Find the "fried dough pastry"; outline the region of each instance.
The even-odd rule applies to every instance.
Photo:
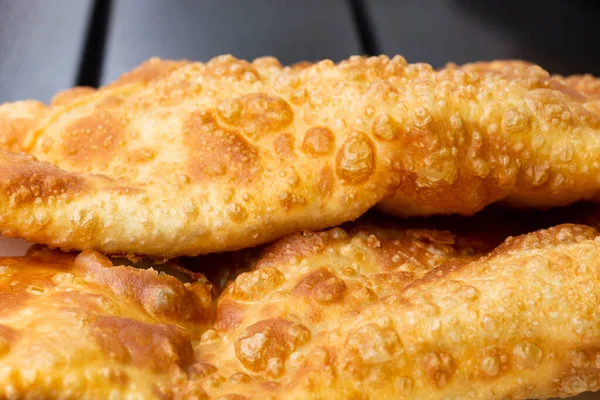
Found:
[[[262,314],[272,314],[276,308],[279,316],[293,315],[295,319],[310,327],[318,326],[322,329],[340,319],[354,314],[366,305],[388,294],[398,291],[433,268],[449,260],[480,256],[494,247],[477,239],[465,240],[449,232],[430,229],[407,229],[392,223],[385,225],[362,219],[356,223],[322,232],[307,232],[294,234],[278,241],[265,249],[252,271],[240,274],[218,299],[215,327],[218,332],[227,334],[244,325],[244,318],[255,319]],[[285,299],[291,296],[298,300],[290,305]]]
[[[326,232],[294,234],[265,247],[260,256],[236,254],[221,259],[230,260],[232,271],[244,270],[242,259],[256,265],[236,278],[218,299],[214,319],[211,323],[211,287],[197,275],[178,269],[189,284],[155,271],[122,266],[91,250],[75,255],[34,248],[27,257],[0,258],[0,349],[0,397],[85,398],[130,397],[188,399],[227,398],[379,398],[438,399],[442,398],[513,399],[575,395],[583,391],[600,389],[598,313],[600,309],[600,233],[582,225],[564,225],[506,240],[500,247],[496,236],[478,235],[478,225],[459,234],[389,222],[371,216]]]
[[[373,215],[347,225],[322,232],[307,232],[290,235],[266,247],[251,271],[242,273],[222,293],[217,302],[213,329],[206,331],[197,349],[202,370],[190,387],[200,386],[202,390],[213,396],[231,391],[241,394],[247,390],[244,384],[250,382],[250,387],[265,385],[286,375],[286,366],[296,349],[308,343],[321,332],[335,328],[345,319],[354,316],[386,296],[399,291],[437,266],[449,260],[473,259],[493,249],[497,243],[479,238],[464,239],[450,232],[430,229],[406,228],[396,222],[385,222]],[[238,269],[237,262],[232,262],[233,270]],[[221,265],[220,269],[227,269],[228,265]],[[256,339],[262,335],[264,340]]]
[[[474,262],[451,262],[432,272],[400,293],[392,295],[320,339],[294,377],[294,387],[300,387],[299,393],[309,393],[316,389],[327,399],[326,393],[345,393],[349,398],[360,393],[375,398],[404,391],[405,397],[424,399],[445,397],[440,393],[456,398],[542,398],[574,395],[586,390],[600,390],[600,367],[596,363],[600,333],[597,324],[599,317],[600,244],[597,231],[585,226],[564,225],[508,240],[488,256]],[[314,355],[326,360],[326,367],[311,364]]]
[[[600,388],[600,327],[600,233],[587,226],[567,224],[509,239],[487,255],[477,258],[478,251],[418,235],[397,232],[394,240],[380,230],[366,234],[343,233],[336,229],[324,233],[286,238],[264,254],[253,272],[240,275],[219,300],[216,329],[205,332],[198,351],[199,380],[187,383],[192,387],[215,397],[223,395],[233,398],[348,399],[404,398],[409,399],[515,399],[565,397]],[[444,263],[418,280],[420,275],[438,262]],[[403,278],[391,279],[390,267]],[[397,263],[389,263],[397,254]]]
[[[385,200],[380,207],[385,211],[401,215],[451,213],[470,214],[495,201],[515,206],[545,208],[567,204],[576,199],[597,200],[596,175],[599,165],[589,151],[597,148],[600,117],[592,95],[586,92],[579,92],[559,78],[553,78],[539,67],[522,61],[496,61],[498,62],[468,64],[463,66],[449,65],[440,71],[425,85],[420,86],[416,97],[430,100],[425,106],[427,125],[414,140],[415,146],[429,149],[420,165],[437,173],[439,179],[414,181],[407,179],[408,185],[401,184],[392,199]],[[459,88],[456,83],[462,80],[466,84]]]
[[[458,67],[435,71],[427,64],[409,64],[401,57],[351,58],[336,65],[329,61],[295,67],[283,67],[273,58],[261,58],[251,63],[222,55],[205,64],[153,59],[102,89],[78,88],[59,94],[48,108],[31,101],[0,106],[0,165],[0,233],[66,249],[93,249],[108,253],[136,253],[164,258],[237,249],[264,243],[292,232],[330,227],[356,218],[378,202],[384,211],[404,216],[454,213],[471,214],[494,202],[533,207],[548,207],[597,197],[600,115],[587,108],[588,96],[554,79],[538,66],[518,65],[491,73]],[[37,158],[17,154],[20,150]]]
[[[122,399],[172,397],[178,393],[178,386],[187,380],[187,371],[195,362],[192,341],[200,338],[210,319],[212,304],[209,285],[199,280],[184,284],[172,277],[152,270],[142,270],[125,266],[115,266],[105,257],[91,250],[77,255],[34,249],[25,257],[0,258],[0,398]]]

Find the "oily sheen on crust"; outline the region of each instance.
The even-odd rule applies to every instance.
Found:
[[[0,313],[0,394],[5,397],[83,398],[131,397],[173,399],[397,398],[414,399],[465,398],[474,399],[509,398],[514,400],[574,395],[586,390],[599,390],[600,376],[597,317],[600,309],[598,231],[582,225],[563,225],[507,240],[498,247],[498,237],[410,227],[363,218],[342,228],[292,235],[270,245],[259,255],[247,259],[254,267],[236,278],[217,299],[214,319],[210,320],[210,286],[199,280],[185,284],[158,272],[127,267],[91,251],[73,255],[34,249],[27,257],[0,259],[0,283],[3,303]],[[235,257],[220,267],[239,271],[242,258]]]
[[[218,333],[240,333],[246,322],[231,320],[225,303],[234,301],[228,308],[238,314],[256,301],[256,314],[264,316],[286,308],[286,297],[295,296],[300,300],[315,297],[315,303],[306,303],[308,312],[302,318],[315,330],[320,323],[334,328],[342,318],[352,315],[387,293],[400,289],[435,266],[454,258],[470,258],[494,248],[494,241],[463,239],[446,231],[427,229],[406,229],[396,224],[363,219],[354,224],[324,232],[307,232],[290,236],[267,247],[260,256],[252,250],[201,257],[186,262],[191,265],[202,265],[211,272],[217,269],[235,274],[259,262],[258,272],[241,275],[216,308],[220,314],[212,319],[211,285],[204,282],[202,275],[171,266],[153,265],[160,270],[169,270],[171,275],[121,265],[125,260],[107,258],[96,252],[88,251],[75,255],[33,247],[26,257],[0,258],[0,397],[19,398],[25,395],[42,398],[126,398],[203,399],[208,396],[203,388],[209,375],[218,382],[210,354],[218,354],[219,375],[224,373],[229,354],[213,340]],[[259,299],[283,279],[278,299],[270,297],[275,308],[269,311]],[[357,275],[345,282],[335,276],[345,264],[359,268],[365,279]],[[319,309],[326,305],[331,310],[338,309],[337,314],[319,314]],[[267,270],[282,270],[273,279]],[[139,267],[149,266],[142,260],[133,263]],[[263,372],[251,365],[252,374]],[[244,381],[246,373],[238,373],[237,377]],[[172,276],[179,275],[185,284]]]
[[[172,277],[152,270],[141,270],[126,266],[114,266],[106,257],[92,251],[74,255],[34,248],[24,257],[0,258],[0,398],[121,399],[174,398],[181,384],[187,380],[187,371],[195,362],[192,340],[198,340],[210,321],[212,302],[209,285],[201,280],[183,283]]]
[[[0,105],[0,171],[0,233],[67,249],[93,249],[108,253],[129,253],[168,257],[232,250],[255,245],[304,229],[315,230],[353,220],[378,202],[383,210],[403,216],[454,213],[471,214],[498,200],[519,206],[548,207],[596,197],[600,168],[597,161],[600,121],[588,94],[562,83],[537,66],[510,63],[493,71],[474,71],[458,67],[435,71],[427,64],[409,64],[401,57],[353,57],[336,65],[329,61],[284,68],[273,58],[260,58],[251,63],[223,55],[205,63],[153,59],[102,89],[78,88],[58,94],[49,108],[32,101]],[[37,159],[11,153],[24,151]]]
[[[369,262],[386,246],[377,247],[379,234],[353,236],[335,230],[318,235],[329,244],[311,255],[315,241],[310,235],[304,243],[296,237],[278,249],[278,259],[267,251],[264,264],[259,260],[254,273],[240,275],[219,299],[215,329],[206,332],[198,349],[205,377],[189,384],[214,397],[225,395],[238,399],[262,398],[295,399],[399,398],[406,399],[518,399],[564,397],[600,389],[599,332],[597,324],[600,302],[600,248],[598,232],[587,226],[567,224],[509,239],[484,257],[452,257],[420,279],[420,273],[406,275],[403,281],[385,280],[382,296],[365,296],[359,282],[367,286],[376,285],[375,275],[360,276],[364,264],[358,254],[368,254],[364,266],[386,265]],[[396,271],[422,271],[403,247],[396,247],[391,254],[403,254]],[[310,262],[322,257],[340,260],[342,269],[329,267],[329,274]],[[412,245],[415,250],[424,244],[421,238]],[[351,268],[344,256],[356,260]],[[434,248],[441,245],[433,243],[430,252],[440,255]]]
[[[498,244],[493,240],[470,239],[447,231],[405,227],[397,223],[384,222],[380,219],[362,217],[356,222],[322,232],[307,232],[290,235],[266,247],[251,271],[240,274],[217,299],[213,329],[206,331],[197,350],[209,373],[197,383],[209,394],[216,397],[224,393],[247,394],[249,398],[258,397],[253,391],[262,386],[276,388],[297,362],[298,350],[310,344],[319,335],[332,329],[389,295],[398,292],[436,267],[450,260],[474,259],[490,251]]]

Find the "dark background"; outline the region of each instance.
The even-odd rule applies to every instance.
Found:
[[[231,53],[240,58],[250,59],[263,55],[274,55],[284,63],[327,58],[339,60],[353,54],[401,54],[410,62],[427,62],[439,67],[449,61],[460,63],[479,60],[518,58],[536,62],[553,73],[570,74],[587,72],[600,76],[600,6],[594,1],[572,0],[522,1],[428,0],[0,0],[0,102],[31,98],[47,101],[59,90],[75,85],[102,85],[152,56],[205,61],[218,54]]]

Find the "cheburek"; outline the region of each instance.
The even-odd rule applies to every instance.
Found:
[[[384,222],[380,219],[364,217],[355,223],[321,232],[306,232],[290,235],[266,247],[251,271],[240,274],[217,299],[213,329],[206,331],[198,348],[199,358],[206,365],[207,375],[200,383],[202,389],[213,395],[231,392],[242,394],[252,389],[244,387],[245,382],[258,387],[277,380],[288,373],[296,350],[307,344],[321,332],[327,331],[391,294],[398,292],[434,268],[450,260],[473,259],[490,251],[497,244],[492,240],[462,238],[447,231],[430,229],[406,228],[396,223]],[[262,336],[264,340],[255,340]]]
[[[234,254],[229,257],[232,274],[243,269],[244,259],[252,266],[250,271],[239,274],[212,305],[211,288],[199,275],[175,269],[189,284],[153,270],[137,270],[89,250],[77,255],[37,249],[25,257],[0,258],[0,397],[83,398],[241,399],[262,398],[392,398],[419,399],[464,398],[480,399],[566,396],[600,388],[598,313],[600,309],[600,233],[584,225],[564,225],[501,241],[498,236],[463,227],[461,233],[409,226],[370,217],[323,232],[306,232],[288,236],[266,247],[261,254]],[[497,229],[516,232],[528,227],[515,225]]]
[[[74,255],[33,248],[26,257],[0,258],[0,398],[123,399],[141,399],[175,396],[195,361],[192,341],[199,339],[210,321],[212,309],[210,285],[193,275],[188,276],[191,282],[185,284],[170,276],[151,270],[142,270],[126,266],[113,266],[109,259],[92,251]]]
[[[595,200],[599,186],[600,119],[591,97],[536,66],[516,63],[489,71],[470,70],[465,66],[435,71],[427,64],[409,64],[401,57],[352,57],[336,65],[330,61],[284,68],[273,58],[260,58],[251,63],[223,55],[205,63],[153,59],[101,89],[75,88],[57,95],[49,107],[33,101],[10,103],[0,106],[0,200],[0,233],[66,249],[93,249],[107,253],[133,253],[165,258],[237,249],[257,245],[300,230],[318,230],[354,219],[378,203],[384,211],[403,216],[456,213],[471,214],[494,202],[531,207],[551,207],[582,199]]]
[[[563,397],[600,389],[599,341],[600,297],[600,234],[591,227],[567,224],[511,238],[486,255],[486,247],[474,246],[447,232],[398,232],[395,240],[382,230],[354,234],[336,229],[327,232],[286,238],[265,253],[252,272],[240,275],[218,300],[215,328],[206,332],[197,350],[202,372],[182,393],[193,388],[214,397],[226,395],[233,399],[260,398],[319,399],[378,398],[429,399],[453,398],[484,399],[515,399]],[[426,272],[439,261],[441,266]]]

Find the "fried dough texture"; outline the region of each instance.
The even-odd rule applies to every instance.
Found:
[[[600,118],[586,92],[552,77],[538,66],[517,63],[480,71],[464,66],[435,71],[427,64],[409,64],[401,57],[353,57],[336,65],[329,61],[284,68],[273,58],[260,58],[251,63],[223,55],[205,63],[153,59],[101,89],[77,88],[58,94],[49,107],[30,101],[0,105],[0,200],[0,233],[64,249],[92,249],[107,253],[133,253],[167,258],[239,249],[264,243],[300,230],[318,230],[354,219],[376,204],[389,213],[404,216],[456,213],[473,214],[494,201],[530,207],[551,207],[583,199],[594,200],[599,186]]]
[[[298,233],[284,238],[255,253],[219,258],[232,272],[245,270],[244,261],[253,266],[229,283],[213,305],[210,286],[197,274],[181,272],[191,282],[183,283],[170,276],[126,266],[90,250],[76,255],[34,248],[26,257],[0,258],[0,344],[0,397],[102,398],[239,399],[269,398],[286,399],[370,399],[389,398],[420,399],[465,398],[469,399],[565,397],[600,388],[600,328],[600,234],[589,226],[566,224],[500,241],[496,235],[480,235],[477,228],[457,233],[413,226],[369,217],[327,231]],[[516,225],[506,230],[527,229]]]
[[[8,399],[26,398],[31,399],[136,399],[172,397],[187,378],[186,371],[195,361],[192,341],[200,338],[210,320],[212,304],[210,285],[189,275],[191,281],[185,284],[172,277],[150,269],[142,270],[127,266],[114,266],[109,259],[92,250],[76,255],[33,248],[26,257],[0,258],[0,397]]]
[[[529,208],[548,208],[570,203],[577,199],[597,200],[597,164],[595,156],[590,157],[589,150],[598,148],[600,117],[592,84],[575,85],[576,76],[571,80],[552,76],[538,66],[522,61],[496,61],[474,63],[461,66],[450,64],[441,70],[425,85],[419,85],[416,98],[429,99],[429,103],[423,102],[428,123],[414,142],[417,147],[429,149],[420,164],[434,172],[440,178],[427,181],[424,175],[409,168],[410,172],[419,176],[416,180],[406,179],[407,184],[401,184],[393,198],[384,200],[380,207],[387,212],[406,216],[450,213],[471,214],[494,202]],[[456,84],[462,79],[465,84],[461,88]]]
[[[587,97],[585,104],[586,109],[590,110],[596,113],[600,113],[600,80],[589,73],[580,75],[563,76],[559,75],[552,75],[552,78],[565,86],[578,92]],[[466,64],[461,67],[453,63],[449,63],[445,68],[460,68],[466,71],[481,73],[497,73],[513,75],[533,66],[531,63],[519,60],[500,60],[489,62],[478,62]]]
[[[251,271],[240,274],[225,290],[217,300],[213,332],[209,332],[205,335],[230,337],[244,335],[253,330],[256,321],[267,320],[266,329],[271,325],[276,330],[298,327],[313,335],[337,326],[341,321],[358,313],[381,298],[399,291],[434,268],[450,260],[473,259],[493,249],[489,243],[476,239],[464,239],[447,231],[405,228],[392,223],[388,224],[362,219],[343,228],[335,228],[322,232],[307,232],[291,235],[276,242],[265,249]],[[278,360],[258,360],[256,355],[246,354],[245,344],[239,342],[231,359],[239,358],[249,370],[276,377],[280,375],[288,354],[273,354]],[[222,361],[225,353],[208,345],[212,353]],[[266,343],[258,352],[268,351],[270,344]]]
[[[515,399],[565,397],[600,389],[600,332],[597,322],[600,317],[600,233],[587,226],[566,224],[509,239],[487,254],[483,247],[464,243],[447,232],[399,232],[391,236],[383,230],[360,233],[336,229],[322,233],[288,237],[267,250],[252,272],[241,274],[219,299],[214,330],[207,331],[197,349],[202,374],[189,385],[213,397],[236,398],[343,399],[354,398],[369,399],[392,398],[415,399]]]

